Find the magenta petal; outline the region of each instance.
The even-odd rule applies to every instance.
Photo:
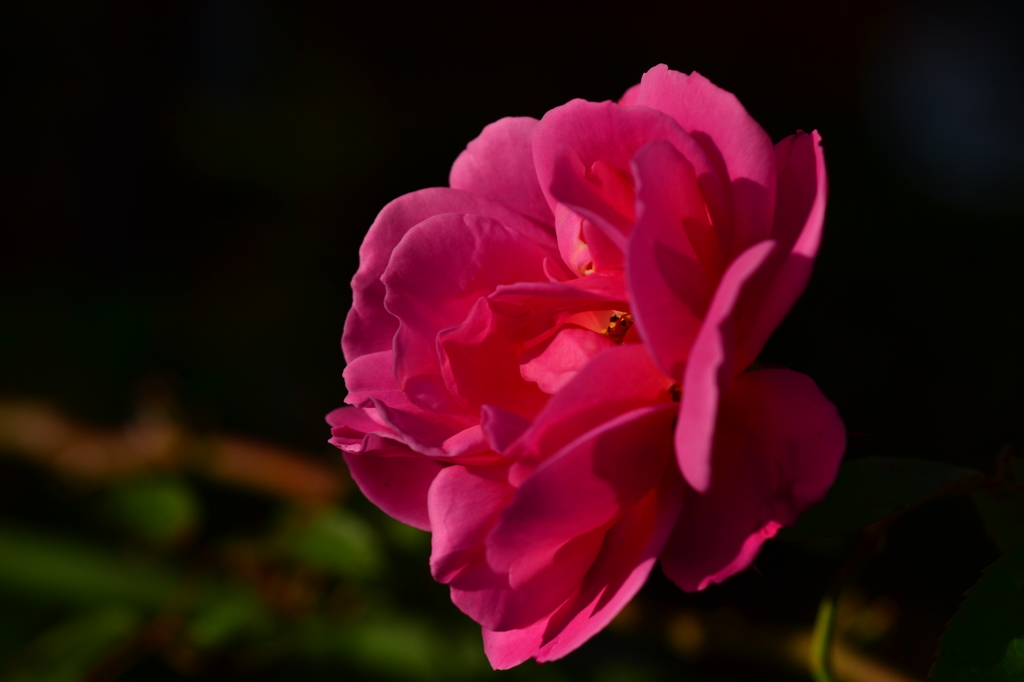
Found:
[[[486,126],[478,137],[469,144],[456,160],[451,170],[449,181],[451,186],[504,204],[546,226],[553,226],[554,219],[540,186],[535,169],[532,148],[533,133],[539,121],[529,117],[506,117]]]
[[[359,250],[360,266],[352,281],[353,305],[346,320],[342,343],[345,359],[350,362],[361,355],[391,349],[394,335],[398,328],[398,321],[384,308],[385,288],[381,279],[396,246],[410,229],[431,216],[447,213],[457,213],[490,217],[509,225],[528,222],[522,216],[499,203],[458,190],[446,188],[433,188],[418,191],[399,197],[384,207],[371,226]]]
[[[430,485],[444,467],[432,460],[413,453],[404,445],[396,443],[388,450],[362,454],[342,453],[353,478],[365,496],[388,515],[413,527],[430,531],[431,527],[427,507],[427,495]],[[410,456],[401,456],[406,452]]]
[[[576,649],[608,625],[644,584],[676,521],[682,501],[682,485],[676,476],[666,476],[657,489],[627,511],[607,532],[600,552],[576,593],[552,615],[527,628],[501,632],[483,629],[484,649],[493,668],[505,670],[533,657],[541,662],[559,659]]]
[[[438,409],[436,404],[449,394],[443,384],[437,346],[437,333],[462,323],[476,302],[494,291],[498,285],[527,281],[546,281],[542,261],[552,253],[554,244],[550,235],[543,233],[540,239],[552,248],[550,252],[522,232],[523,226],[513,228],[485,217],[451,214],[443,214],[425,220],[409,231],[395,249],[382,278],[386,291],[385,306],[400,322],[394,341],[396,380],[412,401],[429,409]],[[525,228],[541,231],[531,223]]]
[[[631,309],[642,337],[667,375],[678,382],[681,378],[684,364],[700,328],[713,288],[709,274],[702,265],[688,235],[714,238],[693,168],[668,142],[657,141],[644,146],[634,158],[633,165],[638,187],[637,195],[638,213],[636,225],[631,235],[627,254]],[[716,248],[712,243],[711,268],[717,268]]]
[[[582,436],[542,463],[519,487],[514,500],[502,513],[500,522],[487,538],[487,556],[490,567],[499,572],[509,572],[511,585],[530,578],[517,575],[521,572],[530,576],[543,569],[551,552],[573,538],[601,527],[615,520],[629,507],[644,497],[654,488],[671,456],[674,404],[666,403],[637,409],[610,420]]]
[[[435,580],[444,583],[449,581],[481,552],[488,532],[496,525],[501,510],[512,500],[515,489],[507,482],[508,465],[483,467],[451,466],[437,475],[432,484],[427,498],[432,536],[431,570]]]
[[[523,379],[520,372],[520,350],[516,344],[509,341],[502,327],[505,319],[493,312],[486,298],[479,298],[462,324],[440,332],[436,339],[441,358],[441,369],[450,392],[467,411],[478,412],[482,404],[488,404],[528,417],[534,416],[548,398],[535,383]]]
[[[776,245],[773,241],[768,240],[746,250],[726,269],[706,314],[704,323],[693,345],[683,377],[682,400],[675,438],[676,455],[683,477],[698,491],[706,491],[710,485],[712,448],[719,398],[734,374],[736,345],[734,312],[738,301],[745,288],[766,263]]]
[[[761,127],[747,112],[734,95],[716,86],[696,72],[688,76],[660,64],[644,74],[636,103],[668,114],[697,141],[711,159],[723,181],[728,180],[732,211],[732,229],[730,254],[737,254],[771,235],[771,220],[775,198],[775,159],[770,138]],[[720,224],[713,211],[712,216],[716,224]]]
[[[798,514],[823,496],[834,479],[845,445],[845,430],[838,413],[809,377],[789,370],[769,369],[746,372],[736,377],[723,396],[715,438],[711,486],[706,493],[688,495],[678,524],[661,558],[666,574],[683,589],[697,591],[746,567],[752,561],[760,545],[782,525],[793,523]]]
[[[533,423],[509,449],[509,453],[519,457],[538,460],[551,456],[582,435],[605,424],[627,412],[658,403],[671,403],[671,381],[662,374],[641,344],[626,344],[610,348],[593,357],[561,390],[550,399]]]
[[[788,312],[807,284],[821,240],[827,191],[827,180],[820,137],[816,131],[810,134],[798,133],[781,141],[775,148],[778,170],[776,210],[772,236],[780,245],[781,265],[757,306],[747,332],[739,341],[738,366],[744,367],[756,358],[770,335]]]

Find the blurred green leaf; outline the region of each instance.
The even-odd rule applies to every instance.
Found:
[[[200,508],[198,499],[183,479],[169,476],[160,476],[138,479],[133,479],[115,486],[108,494],[107,507],[118,523],[136,537],[150,545],[158,547],[167,547],[178,543],[194,531],[200,521]]]
[[[968,592],[962,607],[952,619],[940,643],[939,654],[932,671],[934,682],[1010,682],[1024,679],[1024,544],[1006,554],[986,569],[982,577]]]
[[[1006,487],[972,491],[971,498],[975,505],[984,524],[986,531],[1000,550],[1004,552],[1024,542],[1024,494],[1024,490]]]
[[[484,656],[478,632],[439,630],[434,623],[408,616],[398,616],[376,613],[366,618],[355,621],[339,621],[323,617],[305,619],[290,628],[284,647],[297,655],[314,660],[334,660],[346,662],[375,677],[421,680],[444,680],[474,678],[490,670]]]
[[[379,540],[374,529],[364,521],[356,516],[339,509],[332,509],[318,514],[310,518],[293,518],[282,525],[273,541],[274,549],[291,560],[335,576],[350,578],[363,578],[375,574],[384,563]]]
[[[114,607],[82,615],[66,621],[47,631],[32,643],[20,656],[12,670],[2,678],[2,682],[78,682],[92,666],[113,648],[134,632],[143,620],[141,614],[129,608],[118,608]]]
[[[926,460],[905,458],[866,458],[842,463],[836,480],[824,499],[801,515],[794,526],[779,532],[779,538],[791,541],[805,541],[852,532],[916,505],[956,483],[978,476],[973,470]]]
[[[187,636],[195,646],[207,649],[222,646],[249,638],[265,636],[271,632],[274,626],[273,616],[259,598],[248,589],[233,584],[225,584],[208,587],[187,626]]]
[[[62,603],[124,602],[154,608],[162,604],[176,582],[176,575],[162,567],[124,557],[118,554],[79,541],[0,525],[0,591],[32,599]]]

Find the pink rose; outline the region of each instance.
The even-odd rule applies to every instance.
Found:
[[[384,208],[365,237],[342,342],[349,405],[328,415],[334,438],[363,494],[394,518],[432,533],[431,569],[435,579],[450,586],[453,603],[482,626],[485,650],[494,668],[562,658],[604,627],[641,587],[657,558],[668,577],[685,590],[699,590],[748,567],[763,542],[824,494],[835,474],[846,441],[839,415],[810,378],[786,369],[752,369],[753,360],[807,283],[822,231],[827,181],[818,133],[798,133],[774,145],[734,97],[695,73],[688,76],[661,65],[654,68],[617,103],[575,100],[549,111],[542,119],[506,118],[489,125],[454,162],[448,188],[425,189],[398,198]]]

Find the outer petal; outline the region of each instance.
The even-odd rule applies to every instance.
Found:
[[[385,307],[401,322],[394,340],[396,380],[412,401],[428,409],[438,409],[440,403],[450,399],[442,380],[436,338],[440,331],[462,323],[477,300],[493,292],[498,285],[527,281],[544,281],[543,260],[552,253],[524,236],[522,232],[490,219],[477,216],[446,214],[427,219],[409,231],[394,251],[382,278],[387,291]],[[549,235],[542,236],[553,247]]]
[[[634,174],[638,184],[638,219],[630,238],[627,256],[631,309],[644,340],[667,375],[678,381],[711,298],[713,286],[709,275],[717,276],[717,247],[693,168],[669,143],[656,140],[639,151],[633,160]],[[690,236],[703,250],[710,251],[710,274],[702,265]]]
[[[539,121],[529,117],[506,117],[485,127],[479,137],[472,141],[456,160],[451,170],[449,181],[451,186],[504,204],[550,228],[554,223],[554,217],[541,190],[534,165],[532,149],[533,133]]]
[[[788,312],[807,284],[821,240],[827,193],[827,180],[820,137],[815,130],[810,135],[798,133],[781,141],[775,148],[778,170],[776,210],[772,236],[780,245],[781,263],[769,286],[756,301],[749,328],[739,341],[738,366],[745,367],[756,358],[770,335]]]
[[[365,453],[342,453],[353,478],[365,496],[388,515],[411,526],[424,530],[432,530],[427,509],[427,494],[431,484],[444,467],[433,460],[414,453],[406,446],[397,442],[389,448]]]
[[[360,266],[352,280],[353,306],[348,315],[342,340],[343,351],[348,362],[363,354],[390,349],[399,322],[384,309],[385,287],[381,280],[395,247],[412,227],[432,216],[445,213],[458,213],[490,217],[511,226],[526,222],[520,215],[499,203],[458,190],[446,188],[432,188],[418,191],[399,197],[384,207],[371,226],[359,250]]]
[[[770,138],[732,94],[719,88],[696,72],[688,76],[660,64],[644,74],[636,104],[654,108],[671,116],[698,142],[715,165],[722,180],[728,182],[727,190],[731,207],[731,249],[727,252],[734,255],[770,236],[775,196],[775,159]],[[713,222],[721,228],[723,223],[711,205]]]
[[[506,480],[508,466],[476,467],[453,466],[439,474],[430,489],[429,498],[430,519],[434,534],[431,567],[435,578],[450,585],[453,602],[470,617],[492,629],[505,629],[528,626],[558,608],[578,587],[602,544],[604,529],[578,537],[558,548],[551,558],[549,569],[536,575],[534,580],[518,585],[510,585],[508,574],[495,572],[488,567],[484,554],[484,538],[497,521],[499,512],[516,491]]]
[[[711,483],[711,456],[719,399],[735,372],[735,356],[736,348],[734,311],[743,291],[766,264],[775,246],[774,241],[768,240],[749,249],[738,257],[725,272],[705,317],[704,324],[691,350],[683,379],[681,408],[676,429],[675,444],[677,460],[683,476],[692,487],[701,492],[706,491]]]
[[[494,571],[507,573],[512,586],[531,581],[536,574],[550,570],[553,553],[574,538],[612,522],[655,487],[671,457],[674,404],[669,403],[636,409],[611,420],[577,439],[538,467],[520,486],[513,501],[502,513],[500,522],[487,539],[487,560]]]
[[[620,174],[628,174],[631,159],[642,146],[653,140],[667,140],[695,166],[706,200],[720,213],[724,208],[724,202],[716,172],[701,146],[668,116],[645,107],[626,107],[610,102],[596,103],[574,100],[548,112],[541,121],[534,138],[534,158],[541,186],[558,222],[559,204],[580,214],[602,230],[610,241],[622,247],[633,216],[623,213],[622,183],[616,180]],[[560,247],[566,237],[559,233]]]
[[[484,650],[495,669],[508,669],[532,657],[542,662],[559,659],[576,649],[604,628],[635,595],[643,585],[677,518],[682,501],[682,484],[674,472],[669,472],[657,489],[631,508],[608,530],[600,552],[577,592],[552,615],[527,628],[503,632],[496,632],[483,628]]]
[[[688,495],[679,522],[661,558],[665,573],[684,590],[699,590],[749,566],[762,542],[773,535],[781,525],[792,523],[798,514],[822,497],[834,479],[845,445],[845,430],[836,410],[808,376],[787,370],[772,369],[747,372],[736,377],[722,398],[715,439],[712,484],[707,493]]]

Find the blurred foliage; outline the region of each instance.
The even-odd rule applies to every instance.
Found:
[[[967,469],[932,461],[906,458],[885,458],[871,457],[842,463],[835,481],[823,500],[801,515],[794,526],[783,529],[779,535],[783,540],[806,541],[854,532],[909,508],[956,485],[978,478],[980,474]]]
[[[266,673],[277,679],[328,679],[342,671],[356,680],[474,680],[491,678],[477,626],[450,605],[446,588],[429,580],[429,535],[386,517],[358,496],[349,498],[342,468],[318,465],[310,456],[238,437],[190,434],[164,418],[107,430],[79,425],[36,403],[0,401],[0,465],[30,467],[36,477],[21,475],[32,487],[58,486],[77,511],[57,523],[0,517],[0,681],[149,680],[158,661],[177,678],[242,679]],[[769,544],[758,561],[764,574],[806,573],[778,596],[785,602],[830,592],[830,627],[812,648],[813,611],[792,622],[777,622],[778,607],[767,604],[763,613],[736,611],[702,593],[681,609],[674,586],[661,596],[659,578],[577,656],[539,667],[531,662],[501,675],[511,680],[690,680],[694,682],[806,679],[812,649],[828,659],[833,680],[851,682],[912,682],[916,680],[881,662],[871,651],[900,634],[900,619],[908,615],[895,598],[864,593],[849,561],[883,562],[884,532],[908,510],[928,509],[928,502],[969,492],[994,538],[1008,542],[1024,526],[1014,514],[993,513],[992,501],[1020,505],[1019,460],[1009,449],[999,459],[995,476],[927,461],[868,458],[844,463],[830,495],[783,534],[802,542]],[[960,632],[986,602],[1007,587],[994,566],[975,590],[943,641],[945,660],[956,660]],[[729,603],[728,591],[757,578],[750,571],[728,582],[719,593]],[[821,580],[822,571],[842,578],[838,592]],[[1006,618],[998,637],[1011,633],[1016,621]],[[861,545],[842,539],[862,536]]]
[[[935,682],[1011,682],[1024,679],[1024,544],[1007,553],[987,569],[977,584],[968,592],[962,608],[952,620],[942,640],[932,675]]]

